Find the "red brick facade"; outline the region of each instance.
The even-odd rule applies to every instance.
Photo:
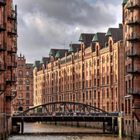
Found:
[[[59,101],[69,101],[85,103],[91,105],[98,107],[106,111],[111,112],[115,112],[122,111],[123,106],[123,99],[124,93],[122,89],[121,89],[124,84],[124,72],[120,68],[124,68],[124,51],[123,42],[121,41],[122,37],[122,27],[121,24],[119,28],[109,28],[107,33],[86,34],[81,34],[80,38],[81,44],[70,44],[70,50],[56,49],[50,49],[50,56],[46,64],[38,63],[34,69],[34,105],[37,105],[50,102]]]
[[[11,114],[11,104],[13,99],[16,95],[16,84],[15,69],[17,65],[16,61],[17,41],[17,11],[16,7],[13,7],[13,3],[12,0],[0,0],[0,138],[2,137],[1,135],[10,132],[11,126],[11,122],[10,118]]]
[[[28,109],[33,106],[33,64],[26,63],[26,58],[20,54],[21,55],[17,57],[17,67],[16,71],[17,77],[17,95],[13,102],[14,113],[15,112],[23,111],[27,109]]]
[[[138,0],[125,0],[123,4],[123,17],[124,37],[125,57],[125,86],[124,91],[125,89],[125,97],[124,99],[125,105],[124,116],[125,114],[124,121],[124,126],[125,134],[130,135],[139,135],[140,133],[140,47],[140,1]]]

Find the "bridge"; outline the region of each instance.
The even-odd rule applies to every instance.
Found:
[[[109,113],[101,109],[94,106],[88,105],[83,103],[73,102],[51,102],[53,103],[48,103],[36,106],[22,112],[23,113],[16,114],[12,116],[12,125],[15,126],[19,123],[20,123],[20,128],[22,135],[24,132],[24,122],[79,122],[101,122],[103,127],[103,132],[105,132],[107,126],[111,127],[110,128],[110,132],[115,132],[115,128],[119,127],[118,126],[118,113]]]

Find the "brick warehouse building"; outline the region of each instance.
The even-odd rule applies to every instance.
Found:
[[[16,61],[17,43],[17,10],[16,5],[14,8],[12,0],[0,0],[0,139],[10,132],[11,128],[11,118],[10,120],[11,114],[11,104],[13,99],[16,95],[16,84],[15,69],[17,65]]]
[[[17,77],[16,75],[17,79],[17,95],[15,99],[13,101],[13,109],[15,113],[21,111],[28,109],[33,106],[33,64],[27,63],[26,62],[26,58],[20,54],[21,55],[17,57],[17,67],[16,71]]]
[[[124,60],[124,54],[123,41],[122,43],[123,36],[122,25],[120,25],[119,28],[109,28],[107,33],[86,34],[85,33],[81,34],[79,41],[82,43],[78,44],[70,44],[70,50],[64,49],[51,49],[49,54],[49,58],[46,59],[45,64],[43,63],[36,62],[34,70],[34,105],[38,105],[44,103],[52,102],[57,101],[71,101],[84,103],[96,106],[109,112],[120,111],[124,108],[123,101],[124,92],[121,90],[124,83],[124,78],[122,78],[125,72],[120,69],[124,66]]]
[[[79,41],[82,43],[78,44],[70,44],[70,49],[51,49],[48,57],[45,62],[43,61],[40,63],[38,60],[35,64],[34,73],[34,105],[57,101],[77,101],[96,106],[109,112],[115,112],[113,111],[123,112],[123,126],[124,134],[132,136],[136,136],[140,134],[140,77],[139,79],[140,71],[139,55],[140,51],[139,47],[140,39],[140,0],[123,0],[123,29],[121,24],[119,28],[109,28],[107,33],[86,34],[87,33],[81,34]]]
[[[140,1],[138,0],[124,0],[123,5],[123,15],[124,35],[123,40],[124,38],[125,56],[125,102],[125,112],[124,124],[125,128],[124,129],[126,134],[129,135],[139,135],[140,133],[140,47],[139,49],[140,43]]]

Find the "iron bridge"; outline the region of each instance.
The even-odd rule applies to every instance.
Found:
[[[24,122],[103,122],[105,128],[105,123],[106,123],[114,128],[117,124],[118,113],[109,113],[101,109],[94,106],[88,105],[83,103],[73,102],[51,102],[53,103],[48,103],[36,106],[28,109],[18,114],[14,114],[12,117],[12,124],[13,126],[17,124],[17,123],[21,123],[21,133],[23,133],[24,129]]]

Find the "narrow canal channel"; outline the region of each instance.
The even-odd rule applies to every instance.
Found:
[[[124,138],[120,139],[118,137],[114,137],[109,135],[101,135],[95,134],[91,135],[89,134],[83,135],[79,135],[78,132],[80,133],[83,132],[91,133],[91,132],[95,133],[98,132],[102,132],[99,130],[89,128],[85,128],[79,127],[81,128],[67,126],[55,125],[51,125],[43,123],[26,123],[25,126],[25,135],[16,135],[10,136],[8,140],[129,140],[128,138]],[[64,132],[65,133],[69,132],[68,133],[72,132],[76,133],[77,131],[77,134],[72,134],[68,135],[66,134],[60,135],[56,135],[58,134],[53,135],[50,133],[58,133],[56,132],[60,133]],[[28,135],[29,134],[31,135]]]

